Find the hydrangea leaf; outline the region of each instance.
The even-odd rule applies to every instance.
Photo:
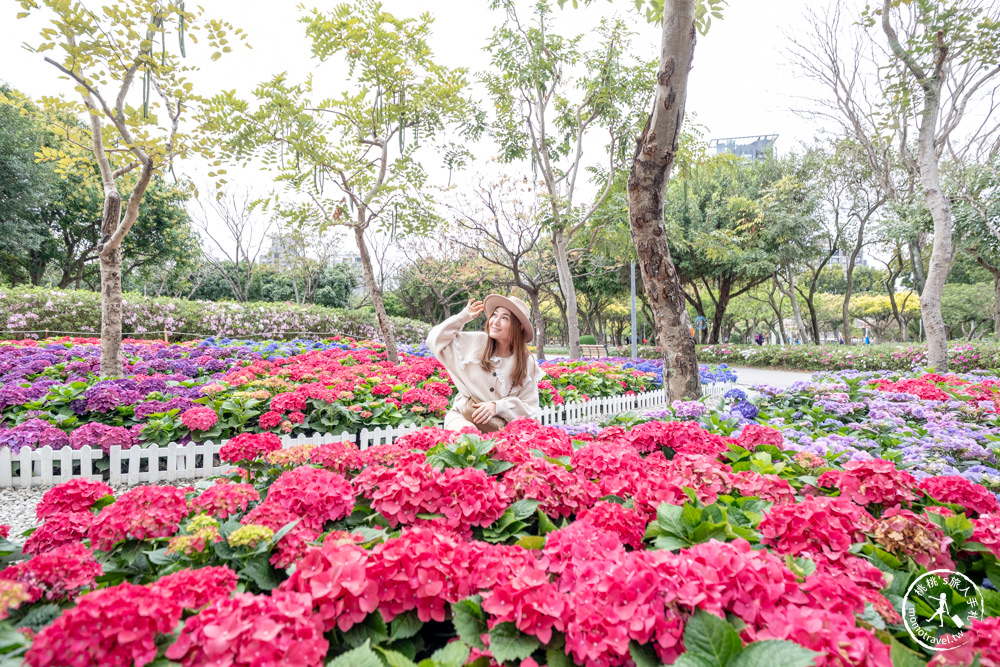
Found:
[[[463,643],[473,648],[485,649],[485,645],[481,639],[481,635],[486,634],[488,630],[482,609],[476,596],[458,602],[452,605],[452,620],[457,634]]]
[[[412,611],[399,615],[391,622],[389,639],[392,641],[408,638],[414,636],[420,629],[423,625],[415,611]]]
[[[518,661],[528,658],[535,650],[541,646],[541,642],[535,637],[520,632],[512,622],[504,622],[496,625],[490,632],[490,651],[497,662]]]
[[[422,667],[426,661],[432,663],[427,667],[462,667],[466,662],[470,653],[470,648],[461,642],[452,642],[433,653],[429,660],[425,660],[420,663]]]
[[[739,635],[735,629],[725,620],[699,609],[686,625],[684,633],[684,645],[689,653],[695,653],[709,659],[709,663],[718,667],[726,667],[730,660],[740,653],[742,645]],[[779,661],[770,664],[784,664]]]
[[[326,667],[384,667],[383,663],[371,647],[369,641],[365,641],[363,644],[349,651],[326,663]]]
[[[784,667],[811,667],[819,654],[789,641],[771,640],[766,640],[751,643],[729,663],[726,667],[773,667],[778,664]]]

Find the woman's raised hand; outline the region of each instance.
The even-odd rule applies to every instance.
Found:
[[[478,317],[479,314],[483,312],[485,306],[483,301],[476,300],[475,298],[471,298],[468,303],[465,309],[468,314],[473,318]]]

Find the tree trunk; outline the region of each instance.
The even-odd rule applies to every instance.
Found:
[[[358,214],[360,223],[354,227],[356,241],[359,251],[366,284],[376,313],[377,321],[385,342],[388,361],[397,365],[399,361],[393,325],[385,310],[381,292],[376,281],[370,258],[364,238],[364,209],[359,209]]]
[[[780,285],[780,281],[778,282],[779,290],[789,298],[793,312],[793,316],[802,342],[806,344],[806,330],[804,322],[801,315],[801,311],[797,299],[794,278],[794,273],[789,267],[788,272],[788,291],[786,292]]]
[[[995,301],[993,318],[994,328],[994,335],[1000,334],[1000,270],[994,274],[994,295]]]
[[[934,232],[930,265],[920,297],[921,314],[927,339],[928,365],[938,372],[948,371],[947,333],[941,310],[941,295],[953,258],[952,235],[953,219],[949,201],[941,189],[936,141],[937,123],[940,111],[941,89],[946,75],[945,62],[947,51],[941,32],[934,50],[935,62],[933,74],[925,73],[902,46],[890,21],[890,0],[884,0],[881,23],[892,52],[919,81],[923,94],[923,106],[918,137],[918,167],[925,198],[934,223]]]
[[[121,351],[122,331],[122,276],[121,271],[122,255],[120,245],[109,252],[100,252],[100,268],[102,303],[101,354],[100,367],[102,377],[121,377],[123,373],[123,364]],[[103,239],[107,239],[113,234],[119,223],[122,203],[120,194],[115,188],[106,192],[101,228]]]
[[[576,295],[570,268],[568,261],[567,242],[562,229],[557,229],[552,230],[552,240],[553,254],[555,258],[558,278],[560,287],[566,302],[567,324],[566,334],[568,338],[569,358],[580,358],[582,354],[579,340],[580,336]]]
[[[536,351],[536,357],[539,361],[545,359],[545,336],[546,336],[544,319],[542,318],[540,310],[540,300],[538,290],[528,292],[529,299],[532,313],[532,319],[535,324],[537,337],[535,341]]]
[[[677,271],[671,258],[663,221],[663,202],[667,181],[676,156],[685,108],[687,83],[692,64],[696,38],[694,15],[695,0],[665,0],[660,61],[658,68],[654,107],[641,135],[627,185],[631,234],[636,247],[643,282],[652,312],[658,340],[664,355],[664,387],[668,405],[677,399],[697,399],[702,394],[694,341],[690,334],[690,322]]]

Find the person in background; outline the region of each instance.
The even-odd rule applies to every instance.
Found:
[[[448,371],[459,392],[444,420],[444,428],[457,431],[471,426],[485,433],[502,430],[508,422],[523,417],[537,418],[540,414],[538,384],[544,375],[528,348],[534,333],[527,306],[520,298],[491,294],[483,302],[471,298],[463,311],[434,327],[427,336],[427,346]],[[487,318],[484,332],[462,332],[463,327],[484,312]]]

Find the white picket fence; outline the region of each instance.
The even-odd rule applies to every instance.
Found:
[[[118,446],[112,447],[108,458],[110,466],[108,482],[113,485],[131,485],[203,478],[221,474],[233,467],[218,461],[218,454],[224,443],[207,442],[202,443],[135,446],[125,450]],[[88,477],[95,480],[104,480],[104,474],[96,469],[95,462],[105,456],[100,448],[94,449],[87,446],[77,450],[66,448],[55,450],[46,446],[38,449],[23,447],[16,455],[7,447],[0,447],[0,488],[9,487],[25,488],[58,484],[77,477]],[[665,396],[662,389],[631,396],[616,396],[542,409],[540,420],[545,425],[593,422],[626,412],[638,412],[665,406]],[[353,441],[362,449],[389,443],[420,427],[396,427],[363,428],[360,433],[320,434],[309,436],[284,436],[282,441],[285,448],[306,444],[326,444],[339,441]],[[714,384],[705,387],[704,395],[720,395],[736,385],[726,383],[723,389]]]

